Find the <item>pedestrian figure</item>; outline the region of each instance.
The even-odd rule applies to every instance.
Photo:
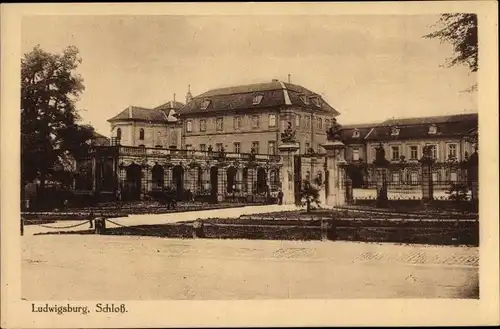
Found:
[[[283,197],[284,195],[281,189],[280,189],[277,196],[278,196],[278,204],[281,205],[283,204]]]
[[[89,228],[93,228],[93,213],[90,213],[88,217],[89,221]]]

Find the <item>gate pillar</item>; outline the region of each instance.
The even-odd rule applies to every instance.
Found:
[[[283,143],[278,147],[282,161],[280,176],[281,180],[281,189],[283,193],[283,204],[295,204],[294,185],[294,157],[299,149],[299,143]]]
[[[468,163],[468,170],[467,174],[471,191],[471,200],[474,212],[479,210],[478,206],[479,198],[478,191],[479,193],[479,159],[478,150],[476,149],[474,153],[470,157]]]
[[[425,146],[423,149],[423,154],[421,159],[419,160],[422,166],[421,174],[422,200],[424,203],[433,200],[433,189],[432,170],[432,166],[435,160],[433,159],[431,154],[431,150],[429,146]]]
[[[345,178],[345,172],[344,167],[346,164],[343,154],[345,147],[344,143],[338,140],[329,140],[321,146],[327,151],[327,166],[326,168],[328,180],[325,184],[328,184],[328,189],[326,189],[326,205],[331,206],[340,206],[345,205],[346,201],[345,186],[344,182]]]

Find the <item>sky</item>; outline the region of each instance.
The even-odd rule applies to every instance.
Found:
[[[110,136],[110,127],[107,120],[129,106],[155,107],[173,99],[183,102],[189,85],[194,96],[214,88],[280,79],[285,82],[291,74],[291,82],[316,92],[341,113],[337,120],[342,124],[378,122],[391,118],[438,115],[477,112],[477,93],[462,92],[477,82],[477,77],[464,66],[450,68],[444,67],[445,60],[453,54],[451,45],[421,37],[434,30],[438,16],[395,15],[323,16],[167,16],[163,15],[113,16],[27,16],[22,19],[22,54],[29,52],[37,45],[50,52],[61,52],[66,46],[73,45],[79,49],[82,62],[76,71],[84,78],[85,90],[77,104],[84,123],[91,123],[99,133]]]

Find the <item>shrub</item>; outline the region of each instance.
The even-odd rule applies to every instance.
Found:
[[[307,212],[310,212],[312,209],[312,204],[315,204],[318,208],[320,205],[319,194],[319,190],[315,185],[311,184],[308,180],[304,180],[303,183],[303,188],[301,192],[300,193],[301,200],[301,204],[306,206]]]
[[[452,183],[449,188],[446,192],[447,195],[448,193],[448,199],[451,200],[459,202],[468,200],[468,196],[467,194],[469,190],[469,188],[467,184],[463,183]]]

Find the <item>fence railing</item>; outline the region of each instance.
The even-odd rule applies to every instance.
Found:
[[[382,180],[387,191],[388,200],[403,200],[422,199],[423,195],[423,187],[424,181],[422,169],[422,165],[413,163],[393,163],[386,166],[382,171],[373,164],[357,164],[353,165],[349,165],[345,167],[347,184],[351,185],[353,190],[352,196],[354,200],[365,200],[376,199],[377,193],[377,186],[381,187]],[[467,173],[467,167],[462,163],[436,163],[431,165],[429,169],[430,175],[425,183],[432,184],[433,199],[450,199],[461,193],[463,199],[470,198],[470,186]]]

